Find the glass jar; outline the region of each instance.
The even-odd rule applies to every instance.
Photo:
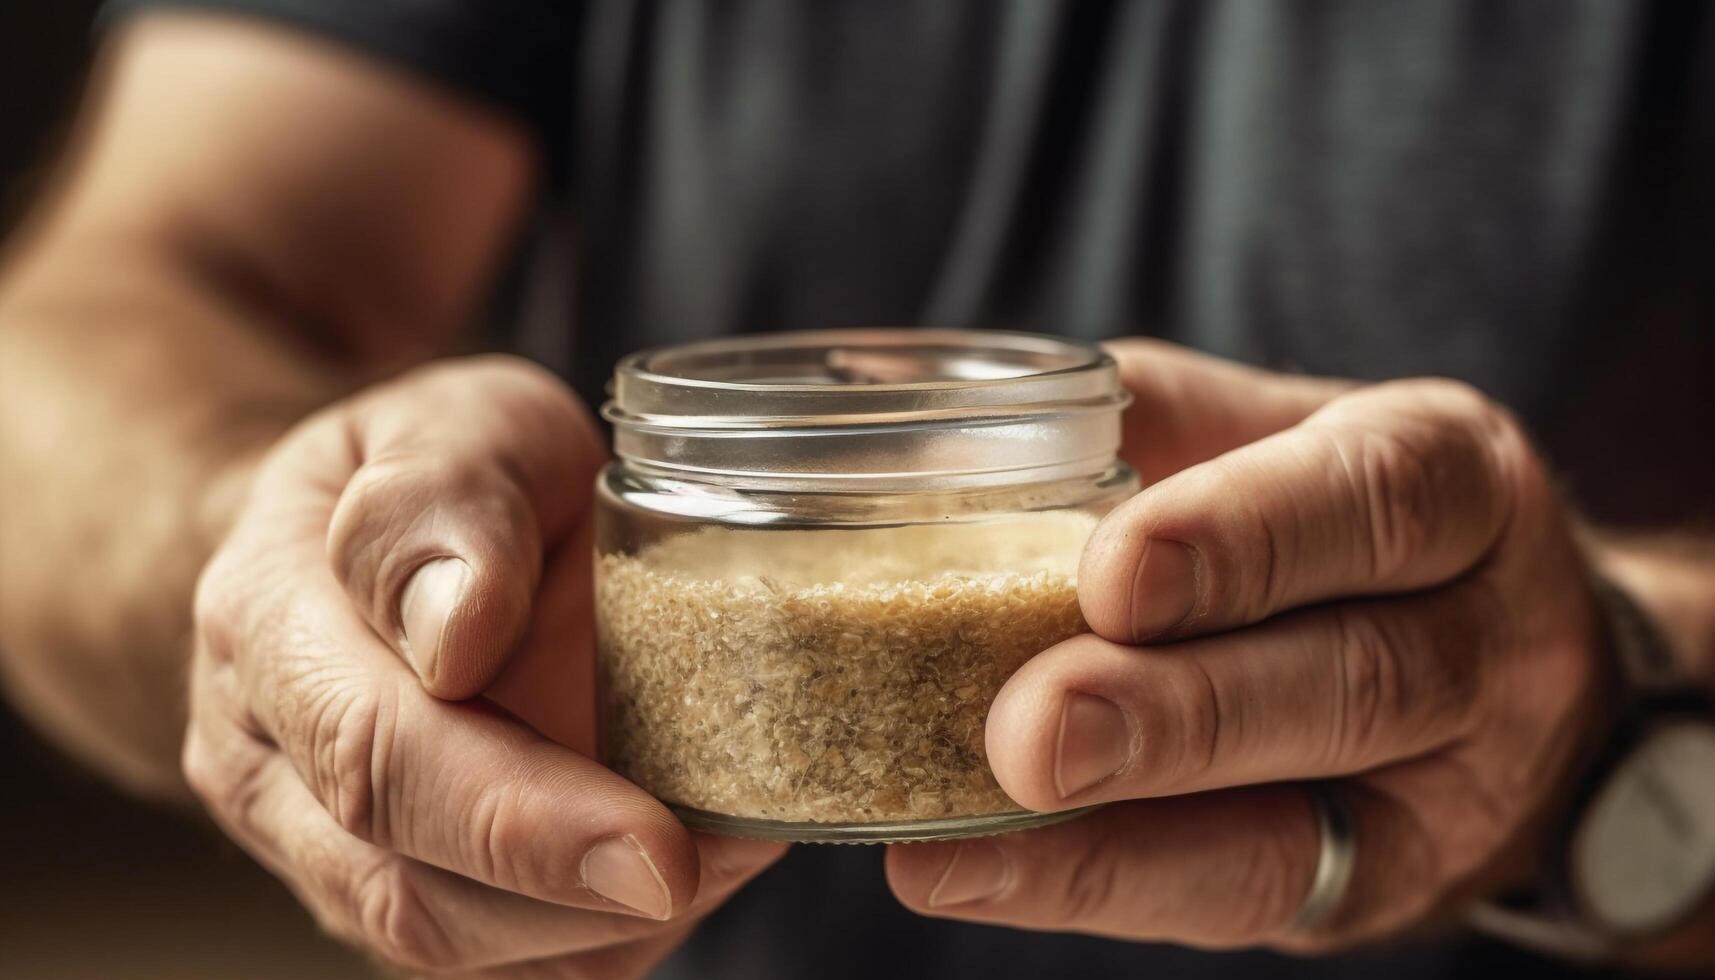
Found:
[[[676,809],[687,826],[735,835],[799,841],[901,841],[983,834],[1044,824],[1071,815],[1024,812],[997,785],[985,761],[984,724],[989,704],[1011,673],[1042,649],[1085,630],[1074,585],[1081,548],[1099,517],[1138,489],[1135,474],[1116,459],[1125,394],[1112,361],[1096,346],[1044,336],[986,331],[865,329],[741,337],[634,354],[619,363],[603,415],[614,424],[616,459],[598,478],[596,588],[604,754],[609,765]]]

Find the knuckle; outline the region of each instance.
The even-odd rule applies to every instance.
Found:
[[[525,764],[516,770],[516,779],[505,780],[480,792],[467,808],[461,808],[463,823],[468,829],[464,851],[468,865],[477,870],[480,877],[510,891],[560,893],[581,884],[581,878],[567,877],[574,871],[553,859],[553,850],[541,846],[546,832],[541,813],[525,802],[532,786],[541,786],[545,772]],[[664,872],[671,873],[668,855],[658,848],[653,854]],[[711,883],[713,876],[704,876],[705,886]]]
[[[244,841],[258,832],[257,809],[265,797],[266,779],[263,765],[256,758],[240,761],[225,757],[204,737],[194,735],[187,738],[181,754],[181,770],[186,783],[211,816],[237,838]]]
[[[367,461],[353,473],[343,490],[329,525],[328,552],[335,575],[349,586],[373,579],[379,556],[385,555],[398,533],[398,517],[409,510],[412,502],[429,500],[430,488],[422,486],[414,465],[408,465],[404,457],[391,457]]]
[[[439,482],[458,465],[458,460],[400,454],[367,460],[348,480],[329,522],[326,550],[332,570],[373,624],[388,624],[392,592],[399,583],[390,582],[400,563],[412,561],[412,556],[401,554],[400,546],[414,526],[428,514],[439,494]]]
[[[1413,559],[1425,551],[1436,524],[1435,516],[1442,498],[1437,494],[1437,448],[1397,435],[1367,439],[1368,452],[1363,453],[1365,482],[1370,496],[1367,510],[1372,548],[1372,575],[1388,580],[1404,572]]]
[[[1434,537],[1444,534],[1462,535],[1499,528],[1511,508],[1510,487],[1515,485],[1520,463],[1534,458],[1520,427],[1507,410],[1470,385],[1456,380],[1429,378],[1384,383],[1331,405],[1331,417],[1340,420],[1328,436],[1345,472],[1353,512],[1365,533],[1368,574],[1381,582],[1403,576],[1420,556],[1439,554]],[[1446,520],[1456,514],[1462,519],[1455,524]]]
[[[1443,406],[1447,413],[1461,416],[1479,413],[1486,410],[1494,404],[1479,388],[1467,382],[1449,377],[1432,376],[1400,380],[1391,384],[1421,399]]]
[[[533,512],[518,488],[501,470],[471,454],[447,449],[425,449],[394,453],[367,461],[348,482],[328,528],[328,553],[335,575],[363,607],[371,623],[392,627],[397,602],[411,574],[427,559],[469,546],[468,538],[529,540],[533,534]]]
[[[1123,907],[1121,899],[1120,863],[1111,859],[1110,841],[1105,833],[1096,835],[1087,847],[1080,851],[1070,869],[1065,901],[1056,904],[1049,927],[1063,929],[1084,927],[1112,916],[1117,909]]]
[[[499,379],[543,386],[559,392],[564,390],[564,386],[553,373],[534,361],[514,354],[490,352],[473,355],[464,362],[473,370],[494,375]]]
[[[354,837],[386,847],[390,836],[388,816],[392,774],[396,768],[391,760],[394,739],[390,715],[378,697],[328,691],[311,706],[309,733],[316,795],[339,826]]]
[[[394,965],[408,969],[437,970],[460,966],[460,950],[449,929],[427,896],[416,872],[403,861],[393,858],[378,860],[358,877],[351,889],[348,936],[371,952]]]
[[[198,647],[207,651],[208,655],[218,663],[233,659],[240,631],[239,624],[242,620],[241,597],[227,568],[229,561],[224,554],[218,555],[205,566],[197,581],[193,597],[192,614],[193,629]]]
[[[1557,503],[1557,493],[1547,469],[1542,464],[1533,443],[1522,422],[1505,407],[1488,401],[1477,415],[1472,428],[1487,464],[1486,473],[1490,474],[1492,505],[1503,523],[1522,510],[1544,508]]]
[[[581,400],[563,380],[547,369],[531,361],[507,355],[490,355],[484,365],[499,376],[495,405],[508,425],[534,433],[540,445],[557,445],[578,451],[563,456],[598,458],[605,454],[605,442],[592,416]]]
[[[1290,589],[1289,562],[1282,561],[1283,551],[1288,545],[1288,529],[1280,526],[1267,508],[1255,504],[1249,509],[1247,518],[1251,525],[1247,540],[1258,542],[1261,553],[1257,561],[1237,561],[1232,555],[1212,554],[1209,560],[1215,564],[1228,566],[1224,572],[1218,566],[1210,577],[1211,607],[1235,609],[1241,622],[1252,622],[1262,619],[1285,604]]]
[[[1150,786],[1176,786],[1195,781],[1214,768],[1228,739],[1236,736],[1240,721],[1222,698],[1218,688],[1204,666],[1193,656],[1174,661],[1180,668],[1162,679],[1162,704],[1166,710],[1137,713],[1138,734],[1133,771],[1138,789],[1147,791]]]
[[[213,808],[224,796],[227,778],[223,767],[218,764],[217,757],[202,737],[192,734],[186,738],[180,757],[181,771],[187,785],[199,799]]]
[[[582,407],[575,394],[558,376],[543,366],[529,359],[507,354],[485,354],[477,357],[474,363],[481,369],[492,373],[518,396],[540,404],[545,404],[557,411],[582,414]]]
[[[1408,383],[1421,387],[1428,403],[1437,406],[1441,417],[1461,423],[1453,428],[1474,434],[1479,438],[1497,446],[1510,444],[1520,446],[1529,444],[1524,425],[1512,411],[1474,386],[1458,380],[1443,378],[1427,378]]]
[[[461,511],[484,501],[498,500],[517,507],[518,489],[492,463],[472,453],[437,447],[399,451],[370,459],[353,475],[345,490],[330,533],[330,549],[336,553],[356,551],[361,559],[361,545],[383,552],[421,521],[440,518],[444,503],[454,500]]]
[[[1411,701],[1397,643],[1376,618],[1361,612],[1341,611],[1336,614],[1336,646],[1339,668],[1335,724],[1330,727],[1331,739],[1325,754],[1330,765],[1342,765],[1365,759],[1388,730],[1401,718]]]
[[[469,821],[473,836],[472,853],[481,865],[484,876],[506,888],[516,888],[527,882],[534,883],[538,877],[519,865],[521,857],[535,852],[535,842],[540,839],[524,822],[518,819],[516,807],[508,804],[506,791],[492,791],[481,795],[476,804],[474,817]]]
[[[581,424],[588,415],[575,393],[552,371],[527,358],[505,353],[485,353],[421,368],[406,377],[432,386],[451,390],[456,397],[469,397],[473,380],[484,387],[482,396],[490,406],[497,406],[506,411],[522,407],[535,412],[545,411],[555,421],[577,420]]]
[[[1480,500],[1498,525],[1518,509],[1517,495],[1532,489],[1546,498],[1554,494],[1545,469],[1539,464],[1536,452],[1523,423],[1509,409],[1470,386],[1457,382],[1438,382],[1453,419],[1460,423],[1444,427],[1451,447],[1459,456],[1463,471],[1475,475],[1469,486],[1450,488],[1464,491],[1466,497]]]
[[[1400,574],[1428,543],[1439,499],[1435,478],[1436,462],[1434,448],[1418,433],[1407,433],[1397,429],[1386,432],[1363,431],[1341,441],[1338,448],[1350,482],[1354,507],[1360,515],[1369,567],[1366,571],[1372,580],[1388,580]]]
[[[449,487],[457,487],[471,479],[466,472],[472,465],[461,455],[442,451],[415,449],[370,457],[353,473],[343,490],[329,527],[329,550],[336,572],[344,580],[366,568],[371,569]]]

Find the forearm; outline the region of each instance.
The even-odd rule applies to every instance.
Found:
[[[520,212],[535,159],[516,126],[308,36],[230,17],[171,12],[139,16],[103,50],[84,115],[52,196],[0,275],[0,663],[11,697],[37,725],[72,751],[133,787],[176,791],[185,665],[195,580],[247,482],[248,468],[281,430],[315,407],[384,373],[444,352],[455,342]]]
[[[0,526],[0,674],[16,706],[57,743],[111,777],[139,791],[170,794],[179,791],[177,756],[184,725],[183,680],[195,580],[245,486],[252,461],[283,427],[351,383],[333,363],[294,349],[268,309],[159,241],[71,233],[30,245],[0,280]]]

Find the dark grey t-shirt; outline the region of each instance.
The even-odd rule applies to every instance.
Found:
[[[1598,518],[1637,524],[1708,517],[1715,495],[1715,4],[1610,0],[1054,2],[1050,0],[733,0],[724,3],[539,0],[203,0],[328,34],[527,120],[544,147],[552,177],[500,324],[508,342],[559,368],[593,399],[618,355],[638,347],[735,332],[859,324],[1003,325],[1094,338],[1148,332],[1256,363],[1368,378],[1433,373],[1467,378],[1514,407],[1532,426],[1578,502]],[[1532,961],[1466,940],[1312,966],[1257,955],[1223,956],[940,923],[905,915],[887,898],[875,850],[803,848],[720,914],[673,963],[682,976],[1100,976],[1160,969],[1171,975],[1391,974],[1437,978]]]

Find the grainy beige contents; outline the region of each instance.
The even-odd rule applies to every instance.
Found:
[[[858,531],[699,531],[665,540],[634,555],[604,555],[598,562],[599,631],[606,714],[604,737],[609,764],[662,799],[713,812],[755,819],[841,823],[922,820],[1018,810],[989,774],[982,742],[987,707],[1006,679],[1032,655],[1085,629],[1074,592],[1077,556],[1094,520],[1077,514],[1048,514],[1003,524],[930,526]]]

